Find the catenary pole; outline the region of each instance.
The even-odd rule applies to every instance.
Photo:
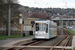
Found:
[[[8,22],[8,37],[10,37],[10,24],[11,12],[11,7],[10,9],[11,5],[10,4],[10,0],[9,1],[9,11],[8,9],[9,13],[7,14],[9,15],[8,19],[9,17]]]

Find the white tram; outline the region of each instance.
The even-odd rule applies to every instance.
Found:
[[[34,33],[35,39],[49,39],[54,37],[57,36],[57,24],[52,21],[48,20],[38,20],[36,21],[35,22],[35,29]]]

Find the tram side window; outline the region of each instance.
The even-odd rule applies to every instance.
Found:
[[[39,26],[37,22],[36,25],[36,31],[39,31]]]
[[[51,33],[51,23],[49,26],[49,30]]]
[[[48,24],[46,24],[46,33],[48,33]]]
[[[50,32],[53,31],[53,25],[50,24]]]
[[[57,32],[57,26],[55,26],[56,30]]]

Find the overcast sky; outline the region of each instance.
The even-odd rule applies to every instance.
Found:
[[[75,8],[75,0],[19,0],[19,4],[26,6],[33,7],[46,8],[50,7],[49,8],[51,7],[54,8]]]

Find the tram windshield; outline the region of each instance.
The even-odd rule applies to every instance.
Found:
[[[36,23],[36,31],[43,31],[48,32],[48,24],[44,23]]]

